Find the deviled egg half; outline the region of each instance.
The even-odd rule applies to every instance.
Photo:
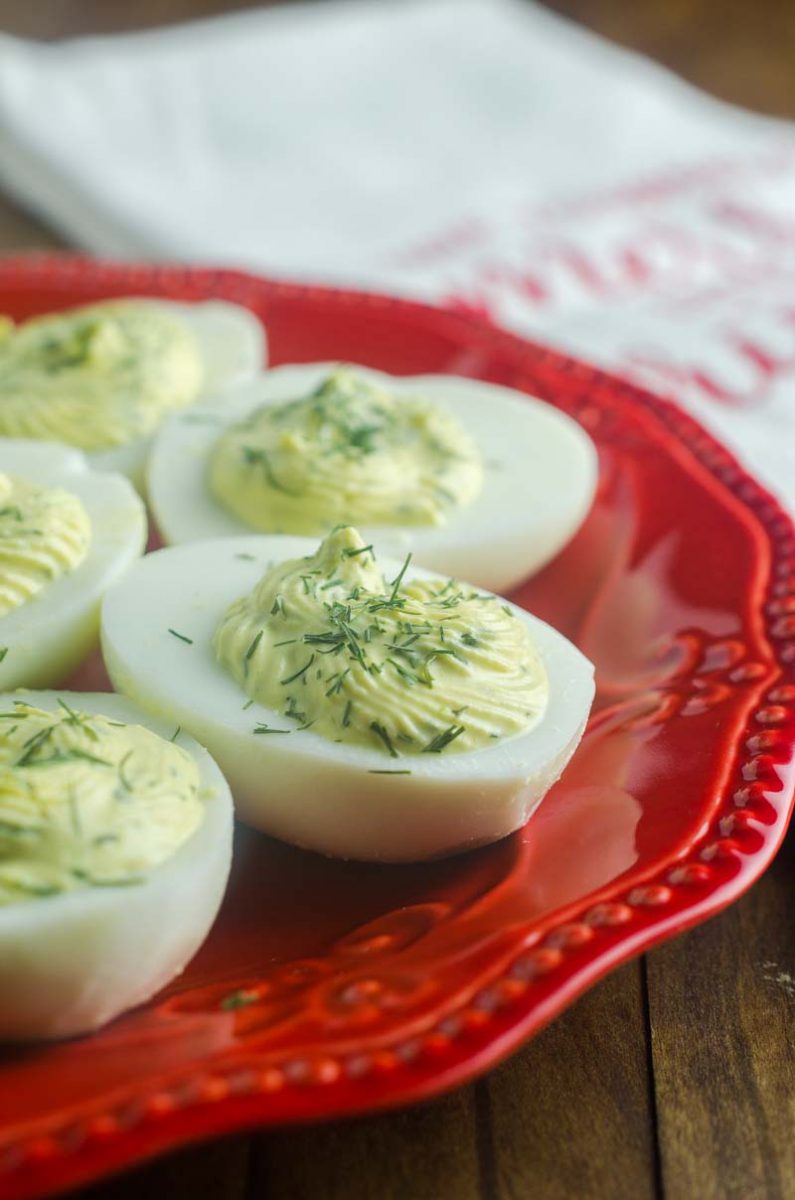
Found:
[[[146,540],[146,516],[142,502],[131,484],[122,476],[94,471],[80,452],[58,445],[35,441],[0,439],[0,691],[22,686],[42,687],[60,684],[97,643],[100,600],[105,591],[143,551]]]
[[[17,692],[0,696],[0,1041],[55,1038],[91,1031],[133,1006],[146,1000],[181,971],[205,938],[220,905],[231,863],[232,805],[227,783],[208,754],[189,737],[144,715],[127,700],[117,695],[55,692]]]
[[[18,325],[5,318],[0,326],[0,436],[58,441],[85,450],[96,467],[123,472],[140,487],[152,434],[171,410],[180,409],[252,376],[264,366],[265,342],[262,326],[252,313],[240,306],[220,301],[184,303],[141,297],[106,301],[32,318]]]
[[[362,367],[317,364],[275,368],[227,394],[222,404],[202,406],[166,421],[155,442],[148,468],[148,491],[155,520],[165,541],[172,544],[255,531],[320,537],[338,524],[354,524],[384,557],[402,557],[411,549],[418,563],[444,574],[465,577],[477,585],[504,592],[552,558],[574,534],[591,507],[598,466],[593,442],[576,422],[548,404],[508,388],[450,376],[393,377]]]
[[[549,626],[501,598],[397,560],[381,560],[354,528],[340,527],[318,545],[316,539],[257,536],[189,544],[148,554],[105,597],[102,619],[102,649],[113,685],[154,715],[184,727],[211,751],[229,780],[241,818],[279,838],[335,857],[398,862],[448,855],[502,838],[522,825],[563,770],[583,732],[594,694],[593,667],[572,644]]]

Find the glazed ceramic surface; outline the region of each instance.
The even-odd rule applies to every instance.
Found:
[[[103,265],[73,259],[41,258],[0,263],[0,308],[18,317],[108,296],[138,293],[184,299],[225,298],[249,306],[266,324],[274,363],[336,359],[357,362],[400,374],[451,372],[512,386],[556,405],[582,422],[599,447],[601,480],[593,512],[572,545],[511,597],[570,636],[597,665],[597,699],[588,731],[569,769],[525,829],[501,844],[436,864],[393,868],[327,861],[239,828],[230,890],[211,936],[184,975],[152,1002],[87,1039],[0,1052],[0,1196],[19,1199],[65,1188],[189,1140],[237,1128],[358,1113],[426,1098],[493,1065],[607,971],[661,939],[704,919],[738,896],[768,865],[787,827],[795,780],[795,534],[778,506],[701,427],[673,407],[596,370],[457,314],[396,300],[269,282],[231,272]],[[101,666],[94,660],[79,675],[78,686],[101,686]]]

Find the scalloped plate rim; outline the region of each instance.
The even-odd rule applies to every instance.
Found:
[[[360,1115],[428,1099],[476,1077],[499,1062],[611,970],[662,941],[718,913],[745,892],[769,865],[785,836],[793,808],[792,787],[782,782],[772,822],[753,828],[761,843],[752,853],[716,827],[726,799],[723,788],[708,829],[678,842],[675,853],[639,872],[627,897],[625,881],[603,886],[585,901],[573,901],[540,922],[547,940],[579,915],[608,903],[627,908],[630,915],[617,924],[593,922],[587,942],[552,949],[550,957],[530,973],[495,970],[495,985],[514,978],[518,988],[484,1008],[483,1024],[440,1040],[428,1063],[427,1049],[419,1058],[391,1066],[412,1076],[397,1089],[384,1088],[381,1073],[342,1078],[330,1071],[325,1081],[284,1080],[278,1088],[229,1095],[222,1081],[247,1070],[244,1057],[224,1071],[210,1070],[206,1089],[176,1105],[144,1113],[125,1130],[85,1130],[82,1140],[62,1136],[61,1144],[33,1141],[1,1153],[0,1184],[6,1179],[10,1199],[51,1194],[145,1161],[154,1155],[213,1135],[258,1127]],[[467,339],[506,351],[518,364],[523,356],[581,372],[638,404],[668,438],[672,427],[691,432],[735,481],[732,486],[688,444],[686,448],[734,499],[750,511],[771,545],[770,579],[777,561],[776,543],[795,545],[795,525],[780,505],[697,420],[673,405],[601,370],[465,314],[411,300],[335,287],[268,279],[239,270],[164,264],[130,264],[55,253],[9,256],[0,261],[0,288],[40,285],[67,295],[76,287],[126,286],[141,291],[148,286],[165,294],[183,289],[233,300],[252,288],[281,301],[317,299],[343,307],[376,306],[406,320],[452,326]],[[733,874],[711,885],[667,878],[697,853],[702,863],[711,848],[733,866]],[[306,1100],[303,1110],[280,1115],[273,1108],[290,1088]],[[782,675],[786,663],[766,628],[771,674]],[[531,949],[512,954],[514,968],[537,951],[536,941]],[[757,697],[775,685],[769,677],[756,685]],[[787,742],[791,767],[795,748],[792,737]],[[373,1095],[374,1079],[382,1086]]]

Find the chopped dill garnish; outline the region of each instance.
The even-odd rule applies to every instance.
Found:
[[[128,778],[125,773],[125,769],[126,765],[133,753],[131,748],[123,757],[117,765],[117,769],[121,783],[127,792],[131,792],[133,788]],[[169,740],[173,741],[176,734]]]
[[[349,558],[358,556],[368,552],[373,552],[373,544],[369,544],[360,548],[345,548],[343,551],[344,556]],[[375,558],[374,552],[371,557]]]
[[[90,718],[85,714],[78,713],[73,709],[60,697],[57,698],[58,705],[68,714],[68,723],[79,726],[87,735],[90,739],[95,742],[99,740],[99,736],[90,723]]]
[[[409,552],[398,574],[391,583],[392,591],[390,597],[390,603],[394,603],[396,599],[405,574],[412,559],[412,554]]]
[[[257,465],[261,466],[267,482],[270,487],[285,494],[295,497],[298,493],[290,489],[278,480],[273,472],[267,452],[263,449],[244,445],[242,449],[244,460],[247,465]]]
[[[343,727],[348,727],[350,724],[350,717],[352,710],[352,701],[348,700],[346,705],[342,719],[342,723]]]
[[[174,629],[169,627],[168,632],[173,636],[177,638],[183,642],[187,644],[193,644],[193,639],[179,632]]]
[[[326,697],[337,694],[341,691],[346,676],[350,674],[350,667],[342,672],[339,672],[330,677],[331,685],[325,693]]]
[[[289,734],[293,730],[287,729],[282,729],[271,727],[264,723],[259,723],[253,728],[253,733],[258,735],[263,734]]]
[[[452,725],[438,734],[423,748],[423,753],[441,753],[448,745],[465,731],[464,725]]]
[[[34,768],[55,766],[79,760],[86,761],[99,765],[110,767],[114,765],[110,761],[91,754],[78,748],[60,751],[55,751],[46,757],[40,758],[32,757],[32,753],[43,741],[30,748],[14,765],[18,767],[23,766],[36,767]]]
[[[379,775],[411,775],[412,771],[409,769],[396,769],[392,770],[386,769],[372,769],[367,772],[369,773]]]
[[[221,1000],[219,1006],[222,1011],[232,1011],[249,1006],[257,1002],[259,998],[258,993],[243,989],[239,989],[230,993]]]
[[[270,610],[270,615],[278,615],[285,616],[286,614],[283,599],[280,595],[277,595]]]
[[[284,715],[299,722],[306,722],[306,713],[300,710],[296,707],[296,703],[294,697],[288,697],[288,702],[284,712]]]
[[[0,647],[0,663],[2,663],[7,655],[10,648],[6,646],[4,647]]]
[[[175,743],[181,732],[181,725],[178,725],[173,733],[169,739],[170,742]]]
[[[391,758],[397,758],[398,754],[394,747],[389,734],[383,725],[377,721],[372,721],[369,726],[383,744]]]
[[[239,560],[248,561],[256,561],[255,555],[249,553],[241,552],[235,554],[235,558]]]
[[[255,653],[263,635],[264,630],[260,629],[249,646],[244,657],[244,662],[248,663]]]
[[[282,685],[286,685],[300,678],[302,678],[311,666],[315,659],[315,654],[313,653],[303,667],[301,668],[292,675],[279,681]]]

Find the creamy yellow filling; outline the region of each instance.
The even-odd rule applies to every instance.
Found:
[[[204,819],[198,766],[185,751],[146,729],[79,712],[63,705],[55,715],[16,701],[0,714],[0,907],[28,899],[97,886],[136,885],[152,869],[172,856]]]
[[[61,488],[44,488],[23,480],[0,473],[0,617],[31,599],[50,583],[77,568],[85,559],[90,547],[92,533],[90,519],[79,497]]]
[[[0,436],[55,440],[93,451],[123,444],[151,433],[170,410],[185,406],[197,398],[204,380],[200,351],[191,332],[179,318],[157,304],[122,300],[107,302],[32,319],[18,326],[6,321],[0,330]]]
[[[209,465],[209,487],[221,504],[250,527],[261,531],[306,534],[322,533],[339,524],[372,525],[443,525],[451,511],[470,503],[481,491],[483,474],[479,452],[468,434],[450,414],[417,398],[400,398],[343,368],[327,377],[310,395],[285,403],[263,406],[225,432],[217,441]]]
[[[251,699],[282,714],[279,723],[256,732],[279,737],[297,728],[309,728],[328,739],[381,749],[391,760],[406,755],[453,753],[478,749],[530,728],[544,712],[549,694],[546,672],[525,623],[495,596],[477,593],[455,581],[405,580],[403,573],[388,582],[359,534],[352,527],[332,531],[314,556],[284,563],[268,571],[252,592],[229,607],[215,633],[213,644],[217,658]]]

